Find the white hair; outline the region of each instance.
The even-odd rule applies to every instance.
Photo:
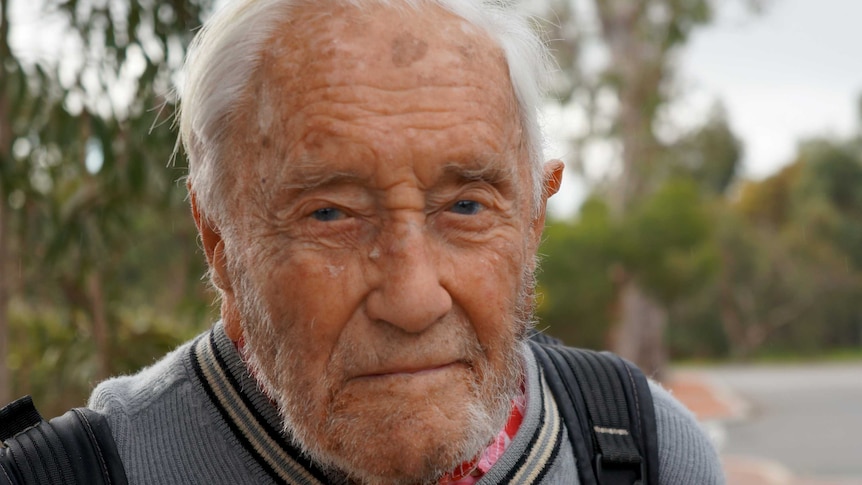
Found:
[[[231,194],[229,183],[232,178],[225,173],[227,162],[223,145],[234,126],[231,119],[241,106],[252,74],[259,65],[264,50],[278,28],[288,20],[294,8],[316,4],[317,0],[235,0],[214,14],[193,41],[185,64],[185,80],[180,88],[181,108],[179,115],[180,139],[187,153],[189,164],[189,183],[195,194],[198,205],[215,222],[223,226],[226,209],[231,203],[225,198]],[[542,167],[544,142],[538,120],[538,111],[551,66],[546,48],[529,24],[527,16],[504,0],[327,0],[361,9],[376,5],[419,9],[426,5],[438,5],[479,28],[498,44],[506,58],[511,82],[519,110],[523,141],[530,155],[534,212],[539,209],[543,188]]]

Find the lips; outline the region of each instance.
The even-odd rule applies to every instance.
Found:
[[[432,374],[438,372],[453,369],[459,366],[466,366],[465,362],[458,360],[440,364],[416,364],[394,365],[388,366],[384,368],[358,374],[348,380],[372,379],[390,377],[415,377]]]

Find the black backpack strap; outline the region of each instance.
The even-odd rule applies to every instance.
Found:
[[[586,438],[592,436],[584,398],[581,394],[581,390],[577,383],[574,372],[565,355],[555,350],[556,346],[547,346],[531,340],[530,344],[556,402],[560,413],[566,426],[569,440],[572,447],[578,470],[579,481],[580,485],[598,485],[595,473],[592,468],[593,458],[595,454],[594,440]]]
[[[567,428],[578,466],[580,482],[585,485],[658,485],[658,468],[657,435],[652,397],[646,378],[635,366],[612,354],[537,342],[535,337],[530,343],[557,403]]]
[[[90,409],[76,408],[48,422],[41,418],[28,395],[0,410],[0,434],[3,438],[0,450],[0,484],[28,485],[33,484],[127,485],[127,478],[107,421],[104,416]]]
[[[0,409],[0,443],[31,427],[44,420],[36,409],[30,396],[24,396]]]

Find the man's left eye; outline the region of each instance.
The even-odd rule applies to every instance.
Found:
[[[328,207],[326,208],[318,209],[311,214],[311,217],[319,221],[323,222],[327,222],[336,221],[344,218],[345,214],[340,210],[335,208]]]
[[[457,214],[464,215],[475,215],[479,213],[484,207],[482,204],[476,201],[468,200],[459,200],[451,207],[451,211]]]

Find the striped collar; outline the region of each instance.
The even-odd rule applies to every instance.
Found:
[[[486,485],[502,483],[533,484],[541,483],[558,459],[562,442],[567,435],[564,424],[557,408],[551,392],[528,345],[524,344],[522,350],[526,379],[526,414],[518,432],[504,453],[477,485]]]
[[[301,454],[284,435],[281,431],[280,421],[276,408],[259,388],[248,372],[233,344],[225,334],[221,324],[217,324],[211,332],[200,337],[191,347],[192,366],[207,395],[236,439],[274,483],[304,485],[327,483],[326,475]]]
[[[343,481],[329,475],[301,454],[298,448],[283,434],[277,411],[252,378],[233,344],[225,334],[222,324],[218,322],[210,332],[199,337],[190,348],[191,366],[204,391],[234,440],[240,444],[245,452],[272,482],[280,484],[310,485]],[[527,377],[527,413],[517,434],[502,456],[478,484],[509,483],[539,483],[556,460],[565,431],[557,408],[528,348],[524,346]]]

